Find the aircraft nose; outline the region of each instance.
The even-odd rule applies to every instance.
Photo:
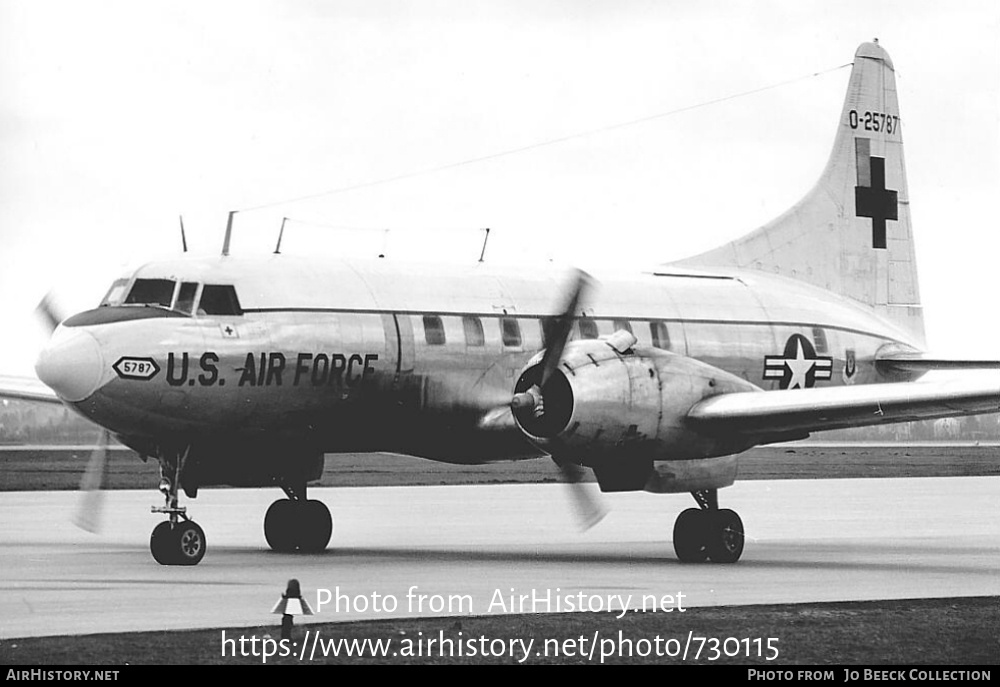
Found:
[[[91,334],[83,330],[60,328],[40,355],[35,365],[35,370],[39,379],[53,390],[62,399],[72,402],[82,401],[94,393],[99,386],[103,370],[103,358],[97,341]]]

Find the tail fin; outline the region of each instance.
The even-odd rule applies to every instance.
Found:
[[[894,68],[888,53],[876,42],[862,44],[857,51],[831,157],[817,184],[798,204],[768,224],[731,243],[678,263],[695,266],[724,266],[775,273],[810,283],[874,307],[881,315],[914,336],[921,346],[924,341],[923,318],[919,295]]]

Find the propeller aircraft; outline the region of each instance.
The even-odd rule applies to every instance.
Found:
[[[151,532],[151,555],[164,565],[197,565],[208,548],[205,534],[180,503],[180,491],[193,499],[204,486],[278,487],[284,492],[263,518],[265,539],[276,551],[320,551],[328,545],[334,524],[326,504],[308,497],[308,484],[320,476],[326,453],[389,451],[458,464],[551,457],[571,484],[592,469],[601,490],[692,494],[697,506],[679,513],[672,542],[680,561],[734,563],[744,552],[745,531],[737,512],[720,507],[718,491],[736,481],[740,453],[756,445],[801,439],[822,430],[1000,411],[1000,389],[984,382],[917,382],[927,370],[997,367],[994,361],[946,360],[926,353],[893,62],[877,41],[858,47],[829,162],[813,190],[784,215],[719,249],[644,273],[591,276],[518,267],[414,265],[273,255],[170,259],[151,262],[116,279],[99,307],[64,318],[43,302],[54,331],[35,368],[46,389],[3,384],[5,395],[61,401],[104,428],[105,432],[160,465],[163,521]],[[587,520],[597,521],[602,513],[585,491],[577,489]],[[90,476],[102,470],[103,449],[99,447]]]

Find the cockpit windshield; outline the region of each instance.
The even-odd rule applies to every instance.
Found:
[[[197,314],[214,315],[243,315],[242,309],[234,287],[230,285],[212,285],[206,284],[203,288]]]
[[[172,280],[162,279],[136,279],[124,302],[126,304],[158,305],[169,309],[172,303],[176,282]]]
[[[198,286],[197,282],[182,282],[176,301],[174,305],[174,309],[191,315],[196,301]]]
[[[112,285],[100,303],[100,306],[114,306],[121,305],[124,299],[125,291],[129,281],[128,277],[114,281]]]
[[[234,286],[223,284],[204,284],[193,282],[150,278],[136,279],[129,288],[130,279],[124,278],[115,281],[101,302],[101,306],[141,305],[148,306],[156,306],[193,316],[241,316],[243,312]]]

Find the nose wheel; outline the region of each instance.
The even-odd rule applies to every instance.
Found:
[[[204,531],[198,524],[190,520],[174,523],[167,521],[159,523],[154,529],[150,538],[150,550],[155,560],[162,565],[196,565],[204,557],[207,547]]]
[[[735,511],[728,509],[718,509],[717,490],[706,490],[692,493],[702,508],[692,508],[684,510],[675,521],[673,540],[676,555],[680,561],[687,563],[703,562],[707,560],[717,563],[735,563],[741,556],[744,548],[745,532],[742,521]]]
[[[179,506],[178,490],[180,473],[188,453],[187,448],[181,453],[160,455],[161,478],[159,488],[165,499],[165,505],[161,507],[152,507],[150,512],[166,514],[169,519],[158,524],[153,530],[150,537],[150,550],[154,559],[161,565],[181,565],[190,566],[197,565],[205,555],[207,548],[206,538],[203,529],[186,515],[186,508]]]

